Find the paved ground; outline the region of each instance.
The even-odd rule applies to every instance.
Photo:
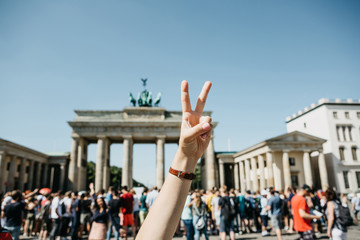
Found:
[[[271,236],[266,237],[262,237],[261,234],[254,233],[250,234],[237,235],[235,240],[251,240],[258,239],[273,240],[277,239],[274,232],[273,234],[272,232]],[[356,225],[358,226],[353,226],[349,228],[348,235],[348,240],[351,240],[360,239],[360,225]],[[290,234],[284,234],[283,239],[286,240],[293,240],[298,239],[298,235],[297,234],[293,234],[289,235]],[[318,239],[327,239],[329,238],[325,234],[321,234]],[[210,240],[219,240],[219,236],[210,236]],[[32,238],[22,237],[19,239],[29,240],[35,239],[37,238]],[[176,237],[172,239],[186,239],[186,237]],[[130,236],[129,240],[133,240],[132,236],[131,238]],[[201,239],[205,239],[202,235]],[[231,239],[228,236],[227,239]],[[114,240],[114,238],[111,239]]]

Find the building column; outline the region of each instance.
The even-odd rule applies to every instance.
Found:
[[[259,155],[258,158],[260,174],[260,191],[265,189],[266,185],[265,187],[265,181],[264,164],[264,159],[262,155]]]
[[[215,160],[214,145],[213,140],[213,136],[212,134],[208,147],[207,147],[205,156],[206,174],[207,178],[206,185],[205,189],[209,189],[215,186],[216,186],[216,179]]]
[[[239,177],[239,165],[238,163],[234,163],[234,177],[235,189],[239,189],[240,188]]]
[[[59,186],[59,190],[63,190],[64,192],[65,188],[64,190],[65,184],[65,166],[64,164],[60,164],[60,179]]]
[[[245,171],[244,167],[244,163],[240,161],[239,163],[240,169],[240,184],[241,190],[240,188],[241,193],[245,193],[246,189]]]
[[[282,160],[283,164],[283,168],[284,184],[284,188],[291,187],[291,174],[289,160],[289,155],[287,151],[284,151],[283,154]]]
[[[11,155],[10,166],[8,177],[8,189],[10,190],[14,190],[15,186],[15,177],[16,169],[17,163],[16,165],[17,156],[13,155],[12,157]]]
[[[27,183],[27,190],[31,190],[30,191],[33,189],[33,185],[34,179],[33,181],[34,173],[34,168],[35,162],[32,160],[28,160],[30,161],[29,165],[29,169]]]
[[[220,158],[219,161],[219,171],[220,183],[220,187],[224,186],[225,184],[225,174],[224,163]]]
[[[256,160],[253,156],[251,159],[251,165],[252,181],[252,189],[253,191],[257,191],[259,190],[258,186],[257,171]]]
[[[41,185],[40,186],[41,182],[41,173],[42,163],[38,162],[35,164],[37,165],[36,170],[37,168],[36,173],[38,174],[35,174],[35,188],[39,188]]]
[[[72,146],[71,150],[69,166],[68,174],[69,184],[68,188],[75,191],[75,190],[79,190],[77,188],[77,173],[78,175],[77,166],[78,147],[79,140],[77,138],[73,138],[72,142]]]
[[[303,155],[303,162],[304,172],[305,182],[308,186],[313,187],[313,183],[312,172],[311,167],[310,154],[309,152],[305,151]]]
[[[21,191],[23,192],[25,190],[24,187],[25,174],[26,168],[26,160],[27,159],[23,158],[22,157],[21,162],[19,175],[19,179],[17,188]]]
[[[244,160],[245,164],[245,168],[246,184],[246,190],[244,191],[249,190],[251,189],[251,179],[250,175],[251,175],[250,167],[250,163],[249,159],[246,159]]]
[[[105,150],[104,157],[104,161],[103,184],[103,189],[107,190],[109,188],[110,184],[110,142],[107,138],[105,141],[104,152]]]
[[[103,137],[102,137],[98,139],[97,144],[97,156],[95,178],[95,191],[98,191],[102,189],[103,187],[103,172],[105,157],[105,143],[106,139]]]
[[[87,180],[87,148],[88,144],[86,140],[82,138],[80,138],[78,143],[77,158],[77,168],[78,172],[77,183],[77,190],[79,191],[86,190],[87,188],[86,184]]]
[[[130,181],[132,181],[132,179],[130,179],[130,170],[131,160],[130,151],[131,153],[130,145],[132,145],[132,140],[131,136],[124,136],[123,145],[123,157],[122,176],[122,181],[121,185],[124,186],[130,186]]]
[[[320,177],[322,190],[324,191],[329,187],[328,178],[327,170],[326,166],[325,157],[322,149],[320,150],[319,151],[318,161],[319,167]]]
[[[164,182],[164,159],[164,150],[165,140],[165,136],[159,136],[157,137],[156,146],[157,146],[156,151],[156,184],[159,189],[161,188]]]
[[[0,152],[0,192],[4,192],[5,188],[4,190],[4,181],[5,181],[4,177],[3,177],[5,173],[6,157],[6,156],[5,152]]]
[[[273,161],[272,152],[267,152],[266,155],[267,166],[268,176],[268,187],[272,186],[272,187],[276,186],[274,184],[274,178],[273,165]]]
[[[44,164],[43,172],[43,176],[42,183],[43,187],[48,187],[48,181],[50,173],[49,172],[49,164],[47,163]]]

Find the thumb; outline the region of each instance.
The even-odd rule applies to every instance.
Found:
[[[198,124],[190,129],[189,134],[190,136],[195,138],[208,132],[211,131],[212,127],[211,122],[211,117],[207,117],[203,118],[203,121]]]

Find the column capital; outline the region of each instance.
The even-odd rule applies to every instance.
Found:
[[[323,149],[318,149],[319,153],[323,153]]]
[[[166,139],[166,135],[158,135],[156,136],[157,140],[165,140]]]
[[[132,135],[122,135],[122,137],[125,141],[125,138],[127,140],[131,140],[133,138]]]
[[[291,151],[289,150],[282,150],[283,153],[289,153]]]

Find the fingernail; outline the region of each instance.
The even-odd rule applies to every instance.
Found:
[[[210,124],[208,123],[206,123],[202,125],[202,129],[205,130],[209,130],[210,128]]]
[[[205,133],[200,136],[204,139],[206,139],[207,135],[207,133]]]

